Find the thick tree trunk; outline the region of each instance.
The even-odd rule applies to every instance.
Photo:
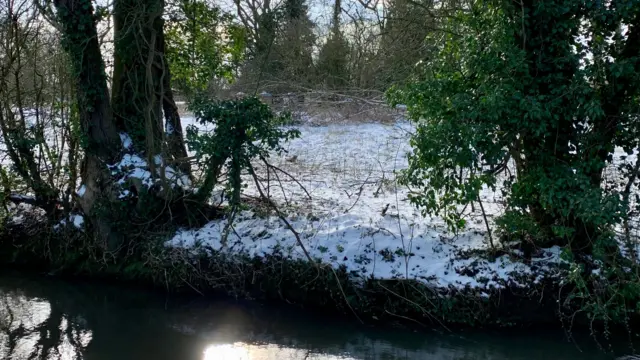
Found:
[[[111,160],[118,152],[119,138],[114,125],[111,110],[106,79],[105,67],[100,50],[91,0],[54,0],[63,28],[63,47],[70,56],[75,77],[77,82],[76,86],[79,114],[82,132],[87,136],[86,142],[83,147],[88,154],[92,154],[104,160]]]
[[[85,153],[81,174],[85,189],[79,201],[81,208],[95,226],[106,247],[113,248],[115,235],[106,221],[100,217],[95,206],[99,199],[108,199],[110,174],[106,165],[116,158],[119,153],[120,142],[113,119],[108,93],[104,62],[100,51],[94,14],[91,0],[54,0],[59,20],[63,27],[63,47],[70,57],[76,81],[77,99],[81,128],[84,138],[80,141]]]
[[[115,46],[113,83],[112,88],[114,115],[118,129],[127,133],[132,139],[137,150],[144,151],[150,156],[161,153],[162,147],[162,76],[162,66],[158,66],[162,61],[162,54],[157,50],[158,37],[162,37],[162,15],[164,3],[162,0],[114,0],[114,30]]]

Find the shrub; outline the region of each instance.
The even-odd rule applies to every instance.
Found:
[[[299,131],[294,129],[283,129],[277,125],[287,122],[286,118],[274,114],[268,106],[255,97],[221,101],[217,101],[204,97],[198,97],[189,105],[200,125],[214,125],[216,129],[212,132],[203,132],[193,125],[186,127],[187,146],[196,153],[196,157],[205,165],[205,178],[198,191],[198,198],[203,199],[209,198],[224,167],[228,168],[228,184],[231,189],[231,197],[232,203],[238,204],[242,185],[241,172],[246,171],[253,172],[251,161],[257,159],[267,159],[273,151],[278,154],[285,152],[282,142],[290,140],[299,136]]]
[[[540,246],[555,244],[566,246],[578,262],[597,259],[607,266],[626,267],[629,259],[621,259],[613,228],[622,222],[630,211],[629,188],[604,186],[604,170],[611,165],[615,148],[620,147],[630,154],[637,148],[640,128],[636,114],[640,85],[640,27],[635,25],[640,17],[640,8],[635,1],[603,2],[576,0],[547,0],[523,2],[478,0],[445,23],[445,31],[426,40],[438,53],[421,64],[419,74],[407,84],[389,92],[390,102],[406,104],[410,118],[417,124],[417,130],[411,141],[414,150],[409,159],[409,166],[403,175],[403,182],[415,189],[410,199],[426,213],[441,215],[455,231],[466,225],[460,211],[461,207],[478,201],[481,190],[486,187],[503,192],[507,210],[495,221],[502,237],[530,241]],[[595,301],[591,304],[600,304],[598,317],[639,298],[637,290],[630,290],[615,302]],[[615,282],[620,285],[629,280],[629,271],[617,272]],[[633,185],[633,171],[627,171],[618,179]],[[581,278],[590,275],[591,265],[577,272]],[[611,285],[610,290],[622,294]]]

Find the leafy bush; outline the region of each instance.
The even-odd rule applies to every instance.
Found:
[[[218,101],[201,96],[196,98],[190,106],[198,122],[203,125],[214,125],[216,129],[212,132],[203,132],[193,125],[188,126],[186,130],[187,146],[196,153],[196,157],[201,161],[205,168],[205,178],[198,191],[198,198],[203,199],[208,199],[225,165],[228,167],[228,184],[231,189],[233,203],[238,203],[242,185],[241,172],[246,171],[253,172],[251,161],[257,159],[267,159],[272,151],[281,155],[285,150],[281,143],[299,137],[299,131],[294,129],[284,130],[277,125],[288,122],[281,116],[276,116],[268,106],[255,97],[250,97],[241,99]]]
[[[528,232],[535,231],[541,241],[553,240],[588,254],[594,249],[595,239],[607,239],[611,226],[620,222],[626,210],[618,191],[602,189],[603,171],[611,161],[615,145],[631,153],[638,143],[637,121],[632,111],[639,93],[637,29],[624,36],[618,31],[625,22],[640,13],[638,8],[617,8],[576,0],[554,1],[548,0],[529,6],[509,2],[477,1],[469,11],[462,11],[448,23],[448,33],[429,39],[440,53],[423,64],[420,76],[406,86],[391,91],[392,102],[407,104],[410,116],[419,126],[412,140],[413,150],[404,182],[422,190],[411,199],[427,212],[443,215],[453,229],[465,226],[457,207],[477,201],[482,187],[501,188],[507,200],[507,214],[499,224],[504,235],[518,234],[522,225]],[[579,35],[593,40],[580,41]],[[612,39],[611,46],[603,39]]]
[[[629,259],[620,256],[614,226],[624,223],[631,209],[630,190],[638,171],[618,171],[616,181],[629,186],[606,186],[604,172],[613,162],[614,149],[618,147],[630,154],[639,146],[640,132],[637,101],[640,94],[640,26],[632,26],[640,17],[640,8],[635,1],[603,2],[575,0],[523,2],[478,0],[445,22],[445,31],[427,39],[427,44],[434,47],[436,55],[421,63],[419,74],[407,84],[391,90],[388,95],[393,104],[407,104],[410,118],[417,124],[417,130],[411,141],[414,150],[402,180],[414,189],[411,200],[426,213],[441,215],[454,231],[466,226],[459,209],[479,200],[480,191],[486,187],[502,191],[507,209],[495,222],[503,238],[531,242],[538,246],[563,245],[570,251],[571,259],[586,266],[575,264],[577,277],[570,279],[575,284],[591,275],[594,259],[618,270],[629,266]],[[589,312],[600,319],[611,313],[636,311],[632,304],[640,298],[637,286],[626,286],[638,280],[627,268],[623,271],[610,271],[607,289],[587,296]],[[576,294],[587,294],[586,288],[578,285]]]

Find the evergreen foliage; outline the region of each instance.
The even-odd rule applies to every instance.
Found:
[[[603,172],[612,164],[614,148],[619,147],[631,155],[638,146],[637,98],[640,93],[640,3],[636,1],[597,2],[577,0],[507,1],[482,0],[474,2],[470,9],[460,11],[446,23],[447,31],[429,38],[439,52],[423,63],[419,76],[405,87],[399,87],[390,92],[392,102],[407,104],[410,116],[418,126],[412,141],[414,149],[402,181],[416,190],[411,200],[426,213],[443,215],[452,229],[459,230],[466,224],[458,209],[479,200],[480,191],[486,187],[501,190],[506,201],[506,213],[495,221],[504,240],[520,241],[533,246],[561,245],[566,247],[577,267],[576,280],[590,275],[589,259],[596,259],[617,270],[629,265],[629,261],[620,257],[614,227],[622,223],[631,206],[622,189],[605,185]],[[616,312],[639,298],[638,286],[627,282],[629,275],[613,269],[610,280],[615,278],[611,291],[598,299],[600,315]],[[634,180],[627,172],[622,181]]]
[[[278,126],[287,120],[282,117],[275,115],[268,106],[255,97],[222,101],[217,101],[201,96],[193,101],[190,106],[198,122],[203,125],[215,125],[215,131],[211,133],[199,131],[196,126],[187,126],[187,145],[203,163],[206,176],[198,191],[198,198],[208,200],[222,172],[224,166],[228,166],[228,186],[231,192],[231,202],[236,206],[240,201],[240,195],[243,184],[241,176],[243,171],[253,172],[251,161],[255,159],[267,159],[271,152],[282,154],[285,150],[282,145],[283,142],[299,137],[299,131],[295,129],[284,130]]]

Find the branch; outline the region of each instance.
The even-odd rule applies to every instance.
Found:
[[[8,198],[10,201],[17,205],[22,204],[22,203],[34,206],[38,206],[38,202],[36,198],[32,196],[29,196],[17,194],[11,194]]]
[[[286,226],[294,235],[298,244],[301,248],[308,261],[312,264],[314,264],[317,268],[318,264],[312,258],[306,249],[304,245],[298,232],[294,229],[290,223],[281,212],[275,203],[269,198],[265,196],[259,181],[252,165],[249,166],[249,171],[253,178],[260,195],[272,208],[276,213],[280,219],[284,222]]]
[[[261,155],[261,160],[264,162],[267,167],[273,169],[282,173],[287,176],[299,185],[300,187],[305,193],[309,199],[310,201],[312,198],[310,194],[302,184],[294,177],[287,172],[280,168],[271,164],[262,156]]]

